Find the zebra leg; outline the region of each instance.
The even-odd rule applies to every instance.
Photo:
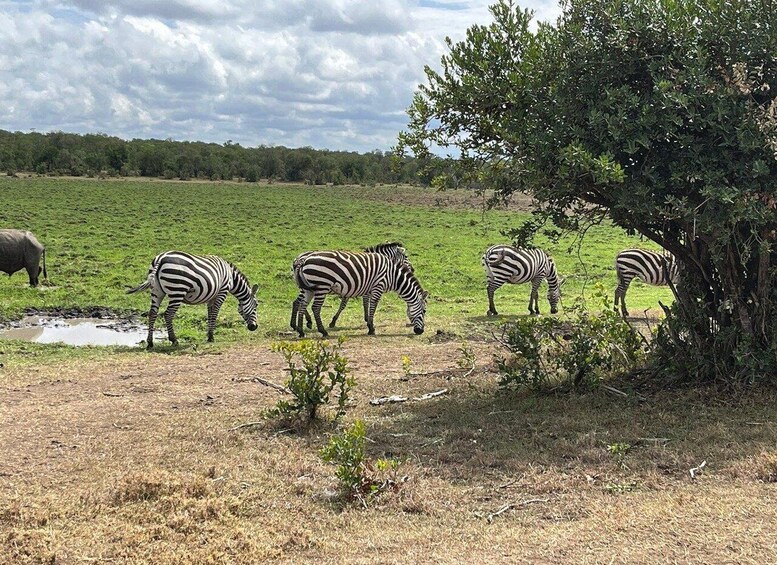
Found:
[[[312,329],[313,325],[311,316],[307,310],[306,308],[304,311],[304,316],[306,321],[306,325],[308,329]]]
[[[304,295],[304,291],[300,291],[297,297],[293,302],[292,306],[292,310],[290,322],[290,327],[294,330],[298,330],[297,318],[299,309],[300,302],[303,300]]]
[[[342,296],[340,305],[337,311],[333,317],[329,325],[330,328],[334,328],[339,317],[342,312],[345,308],[349,300],[348,298]]]
[[[214,332],[216,323],[216,319],[220,309],[227,296],[227,291],[225,290],[208,303],[208,312],[207,335],[207,342],[214,342]]]
[[[152,350],[154,345],[153,338],[154,327],[157,318],[160,305],[164,298],[164,294],[160,295],[156,294],[152,288],[151,295],[151,306],[148,315],[148,324],[147,347],[148,350]]]
[[[615,311],[617,312],[618,308],[617,308],[619,301],[621,308],[621,314],[624,319],[628,317],[628,310],[625,303],[625,295],[628,288],[632,279],[624,278],[620,279],[620,280],[615,292]]]
[[[494,316],[498,315],[494,302],[494,292],[502,285],[492,281],[488,281],[487,286],[487,293],[489,304],[489,308],[486,314],[488,316]]]
[[[369,317],[370,299],[369,295],[364,295],[363,298],[363,315],[365,323],[368,321]]]
[[[321,319],[321,311],[326,295],[325,293],[321,294],[315,294],[313,299],[312,306],[312,310],[315,320],[318,331],[321,333],[323,337],[327,337],[328,333],[325,328]]]
[[[305,335],[303,328],[303,320],[309,298],[308,291],[301,290],[293,305],[291,325],[298,333],[298,337],[304,337]]]
[[[182,302],[182,299],[177,299],[173,300],[172,298],[168,301],[168,306],[164,314],[168,333],[168,337],[172,345],[178,345],[178,341],[175,335],[173,325],[173,319]]]
[[[530,296],[529,309],[529,313],[533,315],[539,315],[540,313],[538,303],[539,305],[538,296],[538,289],[542,281],[542,278],[536,278],[532,280],[532,287]]]
[[[377,307],[379,301],[382,296],[383,291],[384,290],[380,289],[375,291],[370,295],[369,302],[369,306],[367,323],[368,327],[368,335],[375,335],[374,318],[375,311]]]

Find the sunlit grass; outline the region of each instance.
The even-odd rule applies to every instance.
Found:
[[[151,259],[161,251],[175,249],[219,255],[235,263],[252,281],[260,283],[259,333],[247,333],[231,298],[221,311],[216,334],[217,343],[244,342],[286,333],[290,306],[297,293],[289,269],[295,255],[310,249],[355,249],[392,239],[405,243],[422,284],[431,294],[426,328],[464,334],[499,321],[484,319],[487,303],[480,257],[489,244],[507,241],[499,232],[528,218],[528,212],[492,211],[438,206],[442,199],[428,198],[428,204],[400,204],[405,194],[410,201],[416,187],[312,187],[289,185],[268,185],[35,178],[17,179],[0,177],[0,225],[32,230],[47,248],[48,283],[31,290],[23,272],[0,280],[0,320],[18,319],[27,308],[107,306],[122,315],[148,311],[149,295],[125,295],[125,289],[143,282]],[[537,242],[555,257],[560,272],[566,279],[563,302],[569,304],[600,280],[609,291],[615,290],[614,257],[619,250],[634,245],[648,246],[616,228],[601,226],[590,230],[579,251],[570,237],[553,246],[541,238]],[[204,342],[206,320],[205,307],[183,306],[176,317],[176,326],[183,341]],[[379,332],[405,334],[404,304],[395,296],[386,296],[375,317]],[[670,290],[650,288],[636,283],[627,296],[633,315],[671,300]],[[508,285],[496,293],[497,307],[506,315],[526,315],[529,287]],[[340,319],[346,332],[357,333],[364,329],[359,305],[353,304]],[[337,302],[329,299],[325,319]],[[543,297],[541,310],[549,310]]]

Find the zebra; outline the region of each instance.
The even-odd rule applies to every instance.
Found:
[[[362,296],[369,335],[375,334],[374,314],[380,299],[385,291],[396,291],[407,304],[407,315],[416,334],[423,334],[428,292],[424,291],[414,274],[405,264],[394,262],[382,253],[367,252],[320,251],[307,253],[296,261],[294,271],[295,281],[300,291],[293,304],[290,325],[303,338],[303,316],[307,303],[312,300],[312,309],[318,330],[325,338],[328,334],[321,320],[320,311],[327,294],[336,294],[346,298]]]
[[[619,301],[621,308],[621,313],[624,318],[628,316],[628,312],[625,302],[625,294],[632,280],[636,277],[648,284],[659,286],[669,285],[669,281],[676,285],[679,280],[679,264],[672,255],[665,256],[655,252],[638,249],[628,249],[620,252],[616,257],[615,266],[618,283],[615,292],[615,299],[614,308],[617,313]]]
[[[494,316],[498,314],[494,304],[494,292],[505,283],[519,284],[531,281],[532,285],[528,309],[530,314],[539,314],[538,299],[538,288],[544,278],[548,281],[548,293],[547,297],[553,314],[557,313],[557,307],[561,295],[560,290],[563,280],[559,277],[553,259],[540,249],[526,249],[505,245],[494,245],[487,249],[482,258],[482,262],[486,275],[486,282],[489,307],[486,316]]]
[[[148,271],[147,280],[137,287],[127,290],[127,295],[151,288],[151,307],[148,314],[148,327],[147,348],[152,350],[154,325],[158,314],[159,307],[165,296],[169,297],[168,306],[164,314],[170,343],[178,345],[173,326],[173,319],[181,304],[197,304],[208,303],[207,341],[212,343],[217,315],[229,292],[238,299],[238,311],[246,322],[248,330],[253,331],[257,330],[257,306],[256,293],[258,285],[251,287],[247,278],[239,269],[229,262],[215,255],[198,256],[179,251],[168,251],[159,254],[154,258]]]
[[[403,264],[414,274],[414,269],[407,256],[406,248],[399,242],[387,242],[364,248],[363,252],[370,252],[379,253],[384,255],[394,262]],[[341,302],[329,325],[329,328],[335,328],[339,317],[349,302],[349,297],[341,297]],[[316,252],[305,252],[296,257],[292,265],[292,276],[296,266],[304,257]],[[304,312],[307,328],[312,328],[312,319],[306,308]],[[364,316],[365,322],[367,319],[367,311],[365,307]]]

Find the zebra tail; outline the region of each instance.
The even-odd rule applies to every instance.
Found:
[[[142,291],[146,290],[150,288],[151,284],[150,280],[147,280],[135,288],[128,289],[126,292],[127,294],[131,294]]]
[[[308,282],[303,273],[302,270],[305,264],[305,259],[303,259],[293,265],[293,274],[296,284],[300,289],[305,290],[313,290],[314,287]]]
[[[135,293],[149,289],[152,285],[158,269],[158,264],[155,260],[149,269],[146,281],[145,281],[138,286],[127,290],[126,293],[131,294]]]
[[[482,258],[482,263],[486,271],[488,277],[491,277],[493,275],[492,268],[493,267],[497,266],[503,262],[505,258],[504,253],[499,253],[498,258],[494,261],[489,261],[489,254],[487,251]]]

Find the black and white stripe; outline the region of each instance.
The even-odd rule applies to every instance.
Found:
[[[156,256],[151,263],[146,281],[137,287],[127,291],[128,294],[151,289],[151,306],[148,316],[148,329],[147,345],[150,350],[153,346],[153,331],[159,308],[165,296],[169,296],[168,305],[164,315],[170,341],[175,345],[177,341],[173,327],[173,318],[181,304],[208,304],[208,319],[207,340],[212,341],[218,313],[229,292],[238,299],[238,311],[245,321],[249,330],[254,331],[257,327],[257,302],[255,297],[258,285],[251,287],[245,275],[229,262],[215,255],[197,256],[178,251],[167,251]]]
[[[300,291],[293,305],[290,325],[303,337],[303,314],[308,303],[312,301],[312,308],[318,331],[324,336],[328,335],[321,320],[320,311],[327,294],[336,294],[344,298],[362,297],[369,334],[374,334],[374,314],[381,296],[388,291],[396,291],[407,304],[407,314],[416,334],[423,334],[427,293],[422,288],[412,271],[403,264],[395,262],[382,253],[368,252],[357,253],[334,251],[307,252],[294,262],[294,279]]]
[[[634,278],[638,278],[647,284],[659,286],[668,285],[670,280],[676,285],[679,280],[679,266],[673,255],[663,255],[655,252],[638,249],[628,249],[620,252],[616,257],[615,266],[618,283],[615,293],[615,302],[614,306],[616,311],[620,302],[622,317],[628,317],[628,311],[625,302],[625,294],[630,284]]]
[[[548,293],[547,297],[551,307],[551,313],[557,313],[557,309],[560,298],[560,287],[562,283],[558,275],[553,259],[540,249],[526,249],[518,248],[507,245],[494,245],[485,252],[482,258],[482,262],[487,278],[487,292],[489,303],[488,316],[498,314],[494,304],[494,292],[506,283],[517,284],[531,281],[532,285],[529,304],[529,314],[539,314],[538,299],[538,288],[544,278],[548,281]]]
[[[406,250],[400,242],[387,242],[364,248],[363,252],[370,252],[379,253],[385,256],[395,263],[401,264],[408,268],[414,274],[414,269],[407,256]],[[349,297],[341,297],[341,302],[329,325],[329,329],[336,327],[337,320],[349,302]],[[292,275],[296,266],[301,259],[314,252],[307,252],[299,255],[294,261],[292,265]],[[304,312],[307,327],[312,329],[312,319],[306,308]],[[367,311],[365,308],[364,316],[365,322],[367,319]]]

